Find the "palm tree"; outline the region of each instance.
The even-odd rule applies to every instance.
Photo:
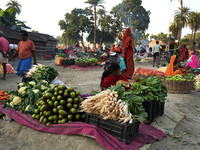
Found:
[[[182,20],[182,14],[183,14],[183,0],[178,0],[180,2],[181,8],[180,8],[180,19]],[[180,36],[181,34],[179,34],[179,37],[178,37],[178,42],[180,42],[180,38],[182,37]],[[172,0],[170,0],[171,2]],[[181,29],[182,30],[182,29]],[[180,32],[179,32],[180,33]]]
[[[187,22],[189,26],[192,31],[191,38],[193,33],[194,35],[194,42],[195,40],[195,36],[198,29],[199,31],[200,27],[200,13],[198,12],[191,12],[188,19],[188,22]]]
[[[21,13],[21,9],[22,7],[20,3],[19,4],[17,0],[9,0],[11,1],[6,4],[7,8],[7,9],[14,8],[15,8],[15,13],[14,11],[15,16],[17,13],[18,15]]]
[[[180,28],[178,37],[179,41],[180,42],[182,31],[183,28],[187,26],[187,21],[189,17],[190,12],[190,8],[186,7],[183,7],[182,10],[182,17],[181,14],[181,8],[178,9],[180,10],[175,11],[175,13],[174,20],[181,19],[182,23],[182,27]]]
[[[94,48],[96,48],[96,7],[100,7],[104,8],[104,6],[100,4],[104,3],[104,0],[88,0],[84,3],[87,3],[91,5],[92,8],[93,6],[94,10]]]
[[[182,20],[181,22],[180,18],[178,18],[174,20],[174,23],[173,21],[169,27],[169,31],[173,34],[172,35],[174,38],[175,39],[179,38],[178,37],[179,31],[182,27]]]
[[[98,16],[99,14],[100,20],[99,18],[99,23],[101,27],[101,36],[99,46],[100,44],[100,48],[102,48],[102,40],[104,29],[103,24],[104,22],[103,21],[106,11],[103,9],[99,9],[97,12]]]

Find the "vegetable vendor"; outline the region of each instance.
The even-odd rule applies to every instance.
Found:
[[[126,28],[123,38],[122,43],[122,49],[123,47],[122,53],[122,57],[124,57],[125,65],[126,63],[126,68],[124,72],[124,76],[128,79],[131,79],[134,71],[135,69],[133,55],[134,55],[133,48],[133,41],[131,37],[131,30],[130,28]]]
[[[179,62],[179,58],[175,55],[173,55],[170,60],[170,62],[166,70],[165,74],[168,76],[175,76],[177,74],[184,75],[182,76],[187,75],[188,72],[186,71],[190,69],[190,67],[185,67],[181,66]]]
[[[121,74],[120,73],[120,66],[116,63],[111,63],[110,67],[108,67],[108,69],[103,72],[101,80],[101,85],[100,83],[101,90],[103,90],[109,87],[111,87],[112,84],[113,86],[117,84],[117,83],[121,83],[125,88],[125,90],[129,90],[130,88],[130,84],[126,77],[125,77]]]
[[[192,70],[193,69],[196,68],[200,68],[200,61],[198,61],[198,57],[196,55],[192,55],[190,59],[187,63],[186,66],[190,66]]]
[[[22,41],[20,41],[16,50],[16,53],[12,56],[14,57],[10,58],[10,61],[18,55],[19,55],[19,59],[20,59],[18,63],[17,71],[17,75],[21,77],[22,77],[22,82],[25,75],[29,70],[31,68],[32,62],[32,56],[34,60],[34,64],[36,64],[35,48],[34,43],[30,40],[28,38],[28,32],[26,31],[20,31],[19,36]]]

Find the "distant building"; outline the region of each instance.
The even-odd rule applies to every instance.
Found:
[[[32,40],[34,42],[36,51],[35,52],[37,57],[43,57],[45,55],[51,55],[53,58],[55,55],[55,50],[58,40],[54,38],[54,37],[47,34],[38,33],[34,32],[28,32],[28,39]],[[3,31],[4,35],[4,37],[8,40],[10,44],[17,44],[22,40],[19,37],[19,32],[14,30],[10,30],[10,28],[8,27],[0,26],[0,30]]]

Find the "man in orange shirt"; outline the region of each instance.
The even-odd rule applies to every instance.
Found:
[[[24,77],[27,72],[28,72],[31,67],[32,63],[32,56],[34,60],[34,64],[36,64],[36,59],[35,52],[34,54],[35,48],[34,43],[30,40],[28,39],[28,35],[27,31],[20,31],[19,35],[21,40],[23,41],[20,41],[16,50],[16,52],[10,60],[10,61],[18,55],[20,60],[19,61],[17,69],[17,75],[21,77]],[[22,80],[23,82],[23,79]]]

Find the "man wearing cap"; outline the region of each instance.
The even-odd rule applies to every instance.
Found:
[[[3,68],[4,72],[2,80],[5,80],[6,79],[6,75],[7,71],[6,66],[7,60],[10,52],[10,48],[8,40],[3,37],[3,33],[0,29],[0,63],[4,64],[3,65]]]

